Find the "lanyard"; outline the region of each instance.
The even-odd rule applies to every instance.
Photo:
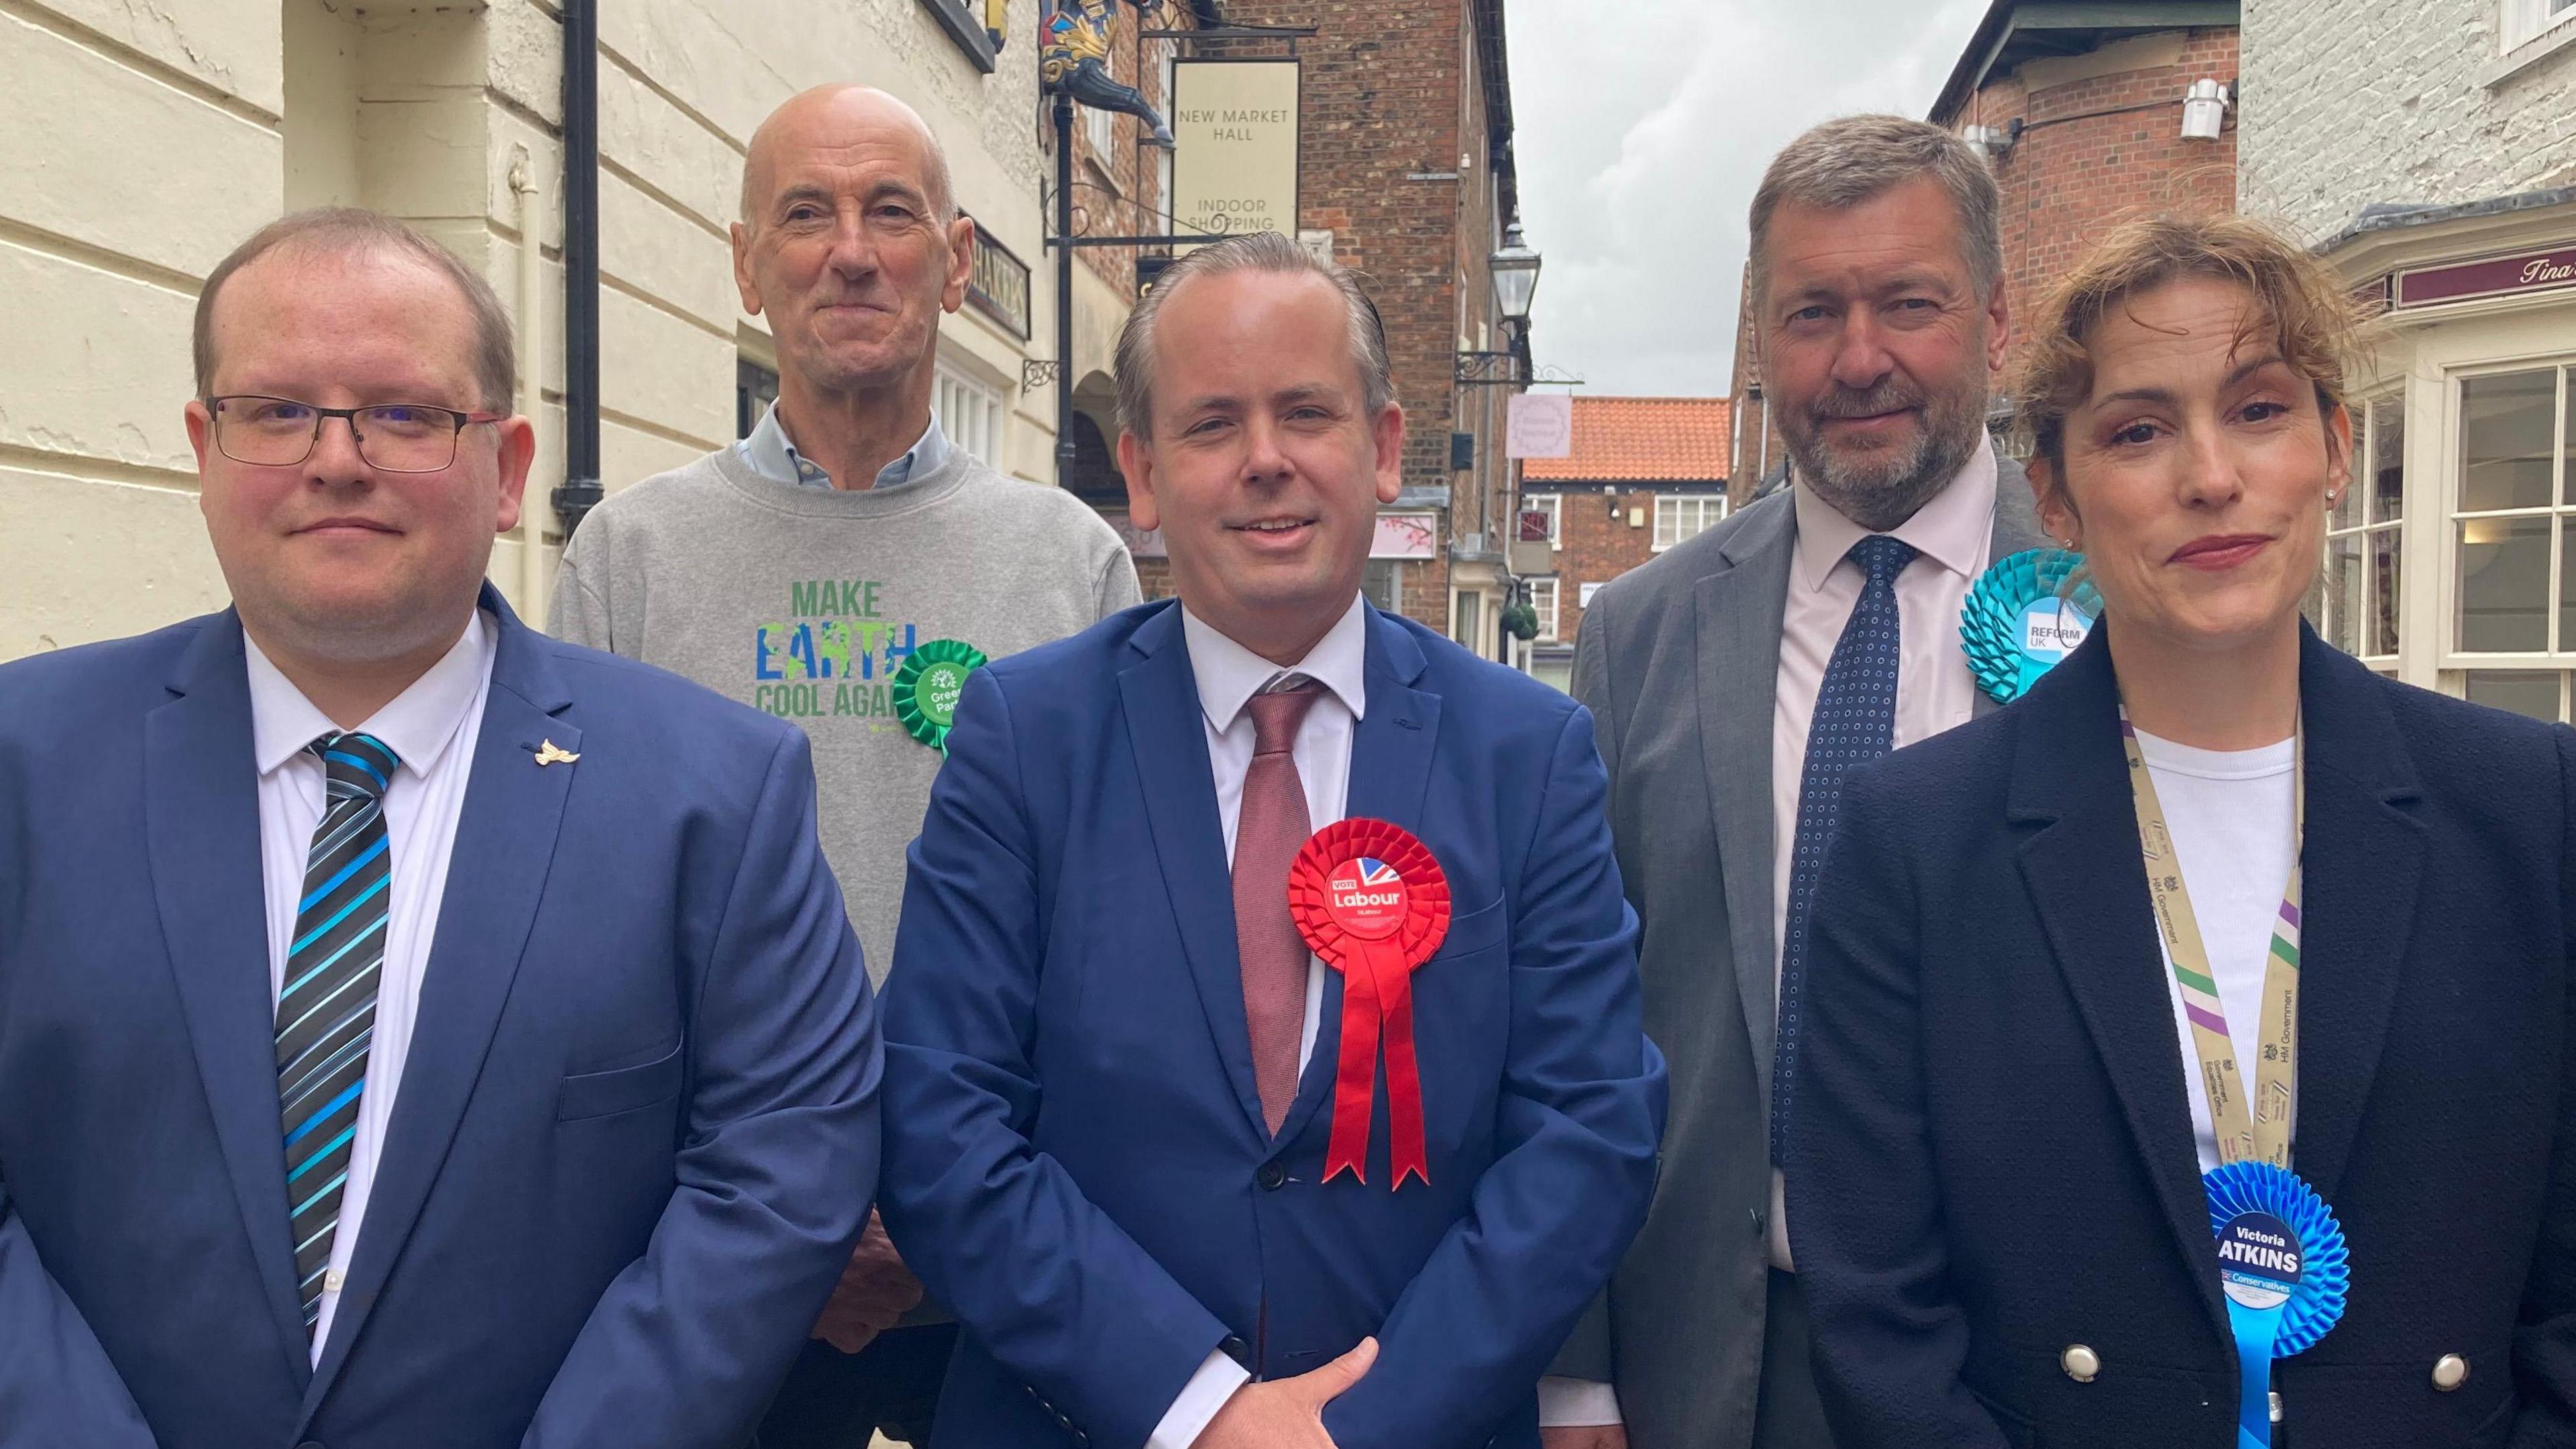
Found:
[[[2250,1112],[2223,1006],[2152,778],[2123,705],[2121,728],[2149,887],[2168,962],[2180,989],[2211,1113],[2220,1165],[2251,1159],[2286,1169],[2289,1164],[2289,1126],[2295,1093],[2305,801],[2304,729],[2297,736],[2296,823],[2290,876],[2275,920],[2267,958],[2259,1023],[2259,1051]]]

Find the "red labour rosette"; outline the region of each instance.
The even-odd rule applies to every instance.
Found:
[[[1400,1190],[1408,1173],[1429,1184],[1425,1124],[1413,1027],[1410,974],[1438,950],[1450,923],[1451,899],[1446,876],[1426,845],[1411,833],[1387,821],[1357,817],[1326,826],[1303,845],[1288,875],[1291,913],[1310,948],[1345,977],[1333,1118],[1324,1181],[1348,1168],[1363,1184],[1379,1046],[1383,1038],[1390,1113],[1392,1186]]]

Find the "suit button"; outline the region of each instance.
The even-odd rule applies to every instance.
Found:
[[[2446,1392],[2455,1391],[2467,1381],[2470,1375],[2470,1366],[2464,1358],[2455,1354],[2446,1354],[2437,1360],[2432,1370],[2432,1382],[2437,1391]]]
[[[1760,1208],[1754,1208],[1750,1213],[1753,1235],[1758,1238],[1766,1238],[1768,1234],[1767,1212]]]
[[[2085,1345],[2075,1344],[2067,1347],[2061,1355],[2061,1367],[2069,1378],[2079,1383],[2089,1383],[2095,1380],[2101,1369],[2101,1360],[2096,1351]]]
[[[1256,1174],[1256,1181],[1260,1187],[1266,1190],[1277,1190],[1285,1184],[1287,1177],[1284,1167],[1275,1160],[1261,1165]]]
[[[1218,1351],[1248,1372],[1254,1371],[1255,1366],[1249,1344],[1242,1337],[1229,1335],[1218,1344]]]

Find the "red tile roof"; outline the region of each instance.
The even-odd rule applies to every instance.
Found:
[[[1524,459],[1524,479],[1548,481],[1723,481],[1729,476],[1731,451],[1728,399],[1719,398],[1606,397],[1577,395],[1573,401],[1573,449],[1566,459]]]

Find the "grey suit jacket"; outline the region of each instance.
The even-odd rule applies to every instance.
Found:
[[[1647,1032],[1667,1056],[1672,1091],[1659,1190],[1647,1223],[1604,1297],[1579,1328],[1551,1372],[1616,1384],[1632,1449],[1735,1449],[1751,1443],[1764,1336],[1770,1169],[1767,1127],[1775,1030],[1773,723],[1780,644],[1796,530],[1792,495],[1785,489],[1602,588],[1581,620],[1572,691],[1593,713],[1610,782],[1609,809],[1625,889],[1642,922],[1641,957]],[[1992,558],[2044,544],[2022,467],[2000,457]]]

